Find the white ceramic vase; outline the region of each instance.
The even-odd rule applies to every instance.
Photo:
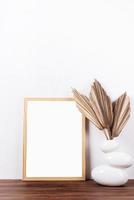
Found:
[[[125,169],[129,167],[133,164],[133,159],[129,154],[122,152],[119,151],[119,144],[114,140],[107,140],[101,145],[101,149],[103,153],[104,152],[106,157],[107,163],[106,165],[101,165],[93,169],[91,173],[92,178],[98,183],[102,185],[111,186],[119,186],[123,185],[128,181],[128,177],[127,173]]]

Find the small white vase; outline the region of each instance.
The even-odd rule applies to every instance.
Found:
[[[127,168],[133,165],[133,159],[129,154],[122,152],[119,151],[119,144],[114,140],[107,140],[101,145],[101,149],[103,153],[104,152],[106,157],[107,163],[106,165],[101,165],[93,169],[91,173],[92,178],[98,183],[102,185],[113,186],[120,186],[125,184],[128,180],[128,176],[125,170]]]

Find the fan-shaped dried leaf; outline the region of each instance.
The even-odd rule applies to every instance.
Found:
[[[102,87],[100,83],[96,80],[95,81],[92,87],[91,88],[90,97],[90,101],[92,106],[95,111],[95,112],[103,127],[103,129],[110,129],[113,121],[113,112],[112,103],[110,98]]]
[[[113,104],[114,119],[113,121],[112,132],[112,136],[113,138],[119,136],[119,135],[127,122],[130,116],[130,102],[129,98],[125,92],[124,94],[119,97]]]
[[[76,102],[78,108],[81,113],[85,115],[85,117],[86,117],[100,129],[104,129],[103,128],[97,119],[96,115],[92,107],[88,98],[88,97],[85,96],[81,94],[75,89],[73,89],[72,92],[73,92],[74,98]]]

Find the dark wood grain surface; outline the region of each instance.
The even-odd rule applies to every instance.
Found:
[[[117,187],[106,187],[98,185],[92,181],[74,182],[66,181],[68,182],[23,182],[20,180],[0,180],[0,200],[68,200],[120,200],[130,200],[128,199],[134,200],[134,180],[130,180],[126,185],[127,186]]]

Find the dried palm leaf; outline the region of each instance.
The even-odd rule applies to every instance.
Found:
[[[103,129],[107,129],[110,135],[111,124],[112,126],[113,120],[113,111],[112,102],[110,98],[102,87],[100,83],[96,80],[95,81],[92,87],[91,86],[91,90],[89,98],[92,106],[95,111],[96,114],[103,128]]]
[[[99,129],[103,129],[100,123],[98,123],[100,122],[96,120],[96,115],[92,107],[88,98],[88,97],[85,96],[79,93],[76,89],[72,89],[72,90],[74,97],[74,98],[76,102],[76,104],[80,112],[85,115],[85,117],[89,119],[92,123],[95,123],[93,124],[99,128]]]
[[[125,92],[124,94],[119,97],[113,104],[113,109],[114,117],[112,129],[112,136],[113,138],[119,136],[119,135],[127,122],[130,116],[130,102],[129,98]]]

